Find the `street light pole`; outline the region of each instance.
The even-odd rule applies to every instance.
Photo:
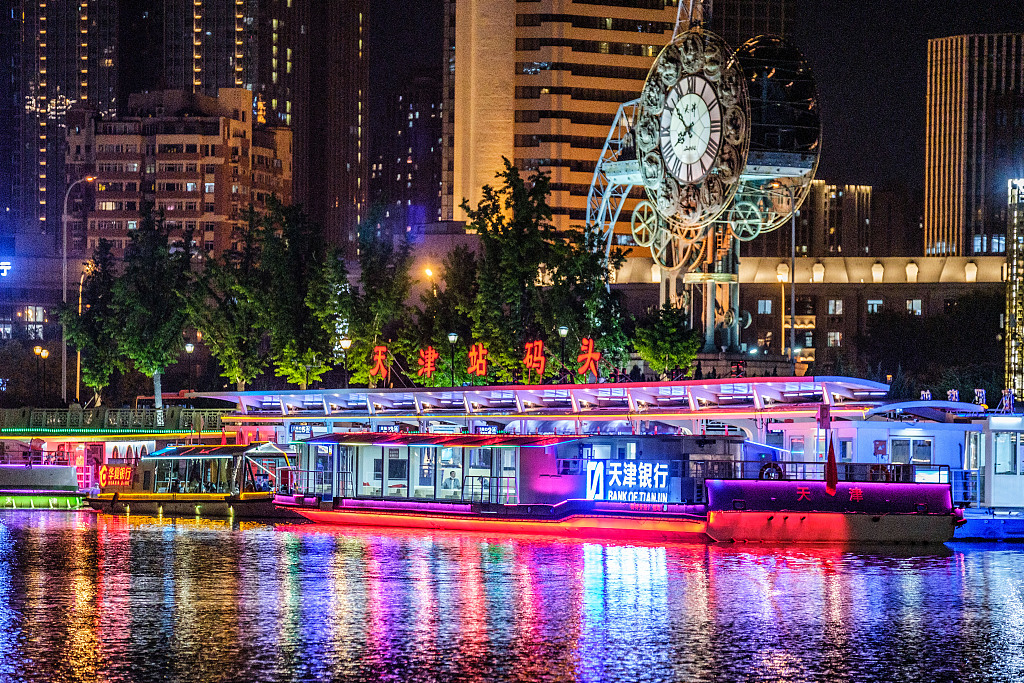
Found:
[[[192,380],[193,376],[192,357],[195,347],[193,343],[189,342],[184,346],[188,359],[188,363],[187,367],[188,371],[188,380],[187,385],[190,393],[192,390]]]
[[[64,198],[62,216],[62,302],[66,307],[67,301],[68,267],[67,248],[68,201],[73,188],[84,182],[93,183],[95,176],[86,176],[75,181],[68,186]],[[62,401],[67,404],[67,359],[66,328],[62,323]]]
[[[451,385],[453,389],[455,386],[455,345],[458,340],[458,334],[453,332],[448,334],[448,339],[450,343],[451,351]]]
[[[795,243],[796,218],[795,207],[795,196],[794,187],[788,184],[784,186],[777,181],[770,185],[778,189],[785,189],[790,199],[791,225],[790,286],[790,336],[789,357],[792,376],[796,376],[795,365]],[[785,342],[783,336],[783,347]]]
[[[340,345],[343,351],[343,361],[344,383],[344,388],[349,389],[349,374],[347,362],[347,353],[352,344],[352,340],[346,337],[340,341]]]
[[[560,339],[561,381],[564,382],[566,377],[565,364],[565,339],[569,331],[567,326],[563,325],[558,328],[558,332]]]

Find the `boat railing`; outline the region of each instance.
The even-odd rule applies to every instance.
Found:
[[[951,473],[952,481],[952,493],[954,505],[969,507],[979,507],[981,502],[981,478],[978,470],[952,469]]]
[[[709,479],[818,480],[825,481],[826,461],[775,461],[753,460],[742,461],[722,460],[691,460],[683,463],[683,477],[701,480]],[[837,463],[838,481],[857,482],[939,483],[946,484],[952,483],[951,469],[945,465],[886,463]]]
[[[278,468],[279,480],[275,490],[279,493],[313,496],[319,496],[325,500],[333,500],[332,473],[319,470],[304,470],[292,467]]]
[[[507,476],[497,477],[473,475],[465,477],[462,492],[462,500],[466,502],[480,502],[510,505],[519,503],[518,490],[516,477]]]
[[[40,465],[56,465],[67,466],[71,465],[71,454],[65,451],[55,451],[28,450],[24,451],[8,451],[0,452],[0,464],[29,466]]]
[[[29,408],[0,410],[0,427],[11,429],[80,429],[84,430],[133,429],[155,429],[192,432],[205,431],[220,431],[223,426],[221,420],[222,416],[233,413],[232,409],[196,409],[179,406],[169,406],[160,411],[151,408],[139,409],[91,408],[51,409]]]

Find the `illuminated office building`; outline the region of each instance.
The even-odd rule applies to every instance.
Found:
[[[442,218],[465,218],[458,207],[464,197],[475,205],[486,182],[492,184],[505,156],[526,172],[542,169],[551,173],[554,223],[561,228],[585,221],[586,201],[595,165],[619,105],[637,96],[656,56],[672,35],[678,10],[675,0],[603,0],[599,3],[576,0],[543,0],[531,4],[507,0],[445,0],[445,25],[442,187]],[[789,30],[793,15],[794,0],[737,0],[716,3],[708,26],[726,37],[734,47],[757,34]]]
[[[1024,176],[1024,34],[996,34],[992,35],[965,35],[929,40],[928,51],[925,172],[925,248],[928,255],[1004,254],[1007,219],[1006,188],[1009,179]]]

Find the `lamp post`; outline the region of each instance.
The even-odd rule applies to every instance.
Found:
[[[777,279],[780,285],[780,335],[779,339],[780,355],[785,355],[785,287],[786,277],[782,272],[777,272]]]
[[[343,354],[344,387],[346,390],[349,386],[349,373],[347,363],[347,353],[352,344],[352,340],[346,337],[341,339],[340,344]]]
[[[450,343],[451,351],[451,385],[453,389],[455,386],[455,345],[458,340],[458,333],[452,332],[447,335]]]
[[[86,176],[75,181],[68,186],[64,198],[62,216],[62,303],[67,305],[67,273],[68,269],[67,250],[67,225],[69,217],[68,212],[68,202],[72,189],[83,182],[90,183],[95,181],[95,176]],[[62,323],[62,402],[67,403],[67,356],[66,331]]]
[[[436,297],[437,293],[436,283],[433,278],[433,270],[429,267],[425,269],[425,274],[430,282],[433,296]]]
[[[184,347],[188,358],[188,390],[192,392],[192,379],[193,375],[192,362],[192,355],[196,346],[191,342],[187,342]]]
[[[786,190],[790,200],[791,225],[790,294],[790,353],[789,353],[792,377],[796,375],[795,368],[795,238],[796,220],[794,187],[788,184],[783,185],[777,181],[772,183],[771,187]]]
[[[40,345],[33,346],[33,354],[37,357],[36,366],[36,376],[35,378],[37,386],[37,390],[42,390],[40,360],[41,354],[43,350]]]
[[[40,351],[40,357],[42,360],[42,394],[45,401],[47,390],[46,367],[45,360],[49,357],[49,350],[44,348]]]
[[[80,280],[78,303],[78,314],[81,318],[83,306],[83,297],[84,279],[94,272],[94,263],[91,261],[83,262],[83,269]],[[76,352],[76,375],[75,394],[76,402],[80,402],[81,368],[81,352],[79,348]]]
[[[561,372],[562,381],[564,382],[566,377],[565,360],[565,339],[569,330],[567,326],[563,325],[558,328],[558,332],[560,339],[560,350]]]

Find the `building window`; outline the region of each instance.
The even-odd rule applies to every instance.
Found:
[[[759,299],[758,302],[758,314],[772,314],[772,299]]]
[[[883,306],[883,300],[877,299],[868,299],[867,302],[867,312],[870,314],[881,313]]]
[[[206,184],[205,182],[205,193],[214,193],[215,189],[215,183],[211,182],[207,182]]]
[[[997,475],[1011,475],[1017,473],[1016,460],[1017,434],[1012,432],[996,432],[993,434],[994,450],[994,473]]]
[[[827,334],[827,347],[840,347],[842,339],[842,333],[838,331],[829,331]]]
[[[843,314],[843,299],[828,299],[828,315],[833,315],[838,316]]]
[[[906,299],[906,305],[908,313],[912,315],[918,316],[922,315],[922,301],[919,299]]]
[[[813,331],[809,330],[804,332],[804,348],[809,349],[814,349]]]

